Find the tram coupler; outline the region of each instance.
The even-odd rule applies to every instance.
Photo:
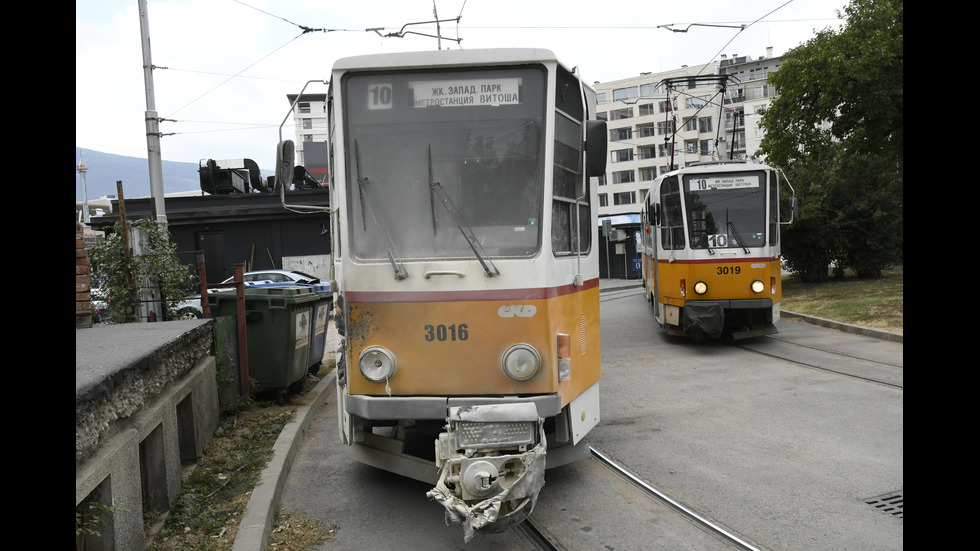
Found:
[[[544,482],[546,443],[543,420],[532,403],[450,407],[447,432],[441,433],[436,443],[436,464],[441,469],[437,485],[426,495],[445,506],[447,522],[463,524],[465,541],[469,541],[477,528],[497,532],[524,520],[531,512]]]

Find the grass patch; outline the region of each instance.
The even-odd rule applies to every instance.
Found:
[[[284,550],[293,551],[304,550],[323,542],[331,540],[338,529],[335,525],[325,526],[318,520],[304,513],[280,511],[275,520],[267,549],[280,551]]]
[[[228,551],[232,549],[241,519],[253,489],[257,485],[262,471],[272,457],[272,450],[281,430],[293,419],[301,397],[310,391],[318,381],[334,368],[334,360],[323,363],[316,378],[307,377],[302,391],[281,403],[273,397],[269,399],[257,397],[244,403],[240,410],[223,418],[211,440],[205,445],[202,457],[193,465],[187,465],[176,502],[165,517],[145,519],[147,551]],[[267,549],[301,551],[331,539],[336,528],[323,526],[317,519],[298,513],[278,512]]]
[[[844,280],[834,280],[822,283],[806,283],[791,275],[783,276],[781,308],[787,311],[814,316],[850,324],[903,334],[903,265],[884,270],[882,279],[873,280],[859,279],[848,273]]]

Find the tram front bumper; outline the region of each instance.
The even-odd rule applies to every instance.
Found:
[[[436,463],[441,469],[437,485],[426,495],[445,506],[447,519],[463,525],[465,541],[469,541],[475,529],[502,530],[512,524],[523,521],[531,512],[544,482],[546,442],[542,420],[533,404],[517,403],[450,408],[447,432],[441,433],[436,443]]]
[[[725,316],[722,304],[715,302],[708,302],[688,301],[683,308],[683,332],[696,340],[715,339],[720,337],[724,328]]]

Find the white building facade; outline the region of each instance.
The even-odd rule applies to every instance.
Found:
[[[767,80],[769,74],[779,68],[779,58],[771,58],[771,47],[766,56],[755,60],[748,56],[723,56],[719,62],[656,73],[645,73],[635,77],[594,85],[597,92],[599,117],[607,120],[609,157],[605,174],[599,188],[599,216],[638,215],[644,198],[653,180],[665,172],[695,163],[723,159],[747,159],[755,156],[762,139],[759,111],[770,103],[774,90]]]
[[[321,183],[327,175],[327,154],[328,132],[327,93],[318,94],[288,94],[287,99],[293,107],[293,114],[295,125],[295,164],[303,166]]]

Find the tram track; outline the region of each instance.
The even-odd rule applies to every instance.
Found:
[[[565,548],[548,535],[532,518],[528,518],[511,529],[516,532],[535,549],[539,551],[565,551]]]
[[[732,532],[720,526],[648,483],[632,471],[625,467],[597,448],[590,447],[590,458],[603,467],[614,473],[628,484],[637,489],[646,497],[663,505],[702,531],[712,536],[729,548],[745,551],[763,551]],[[541,551],[565,551],[565,547],[549,535],[548,531],[532,516],[512,529],[535,549]]]
[[[749,340],[708,343],[705,348],[711,353],[720,351],[726,346],[783,361],[789,369],[791,365],[903,390],[901,356],[896,357],[888,353],[878,356],[879,349],[875,344],[853,339],[851,335],[842,335],[843,340],[823,335],[817,338],[806,332],[800,334],[788,327],[785,332]],[[669,510],[676,514],[675,521],[682,524],[686,521],[694,527],[693,532],[701,531],[706,539],[715,540],[728,549],[763,551],[766,547],[759,547],[652,485],[599,449],[590,446],[591,459],[596,460],[591,469],[598,469],[599,464],[613,474],[609,479],[619,478],[625,482],[619,491],[608,485],[614,494],[599,501],[608,504],[602,530],[609,534],[618,533],[610,531],[620,516],[632,517],[632,513],[617,511],[616,498],[628,486],[634,488],[633,493],[641,502],[644,496],[661,508],[661,518],[671,517]],[[581,515],[566,514],[560,516],[543,514],[529,519],[514,528],[521,538],[529,543],[529,548],[552,551],[571,549],[581,544]],[[634,300],[643,292],[641,288],[625,288],[603,292],[600,296],[600,303],[619,304],[622,299]],[[590,480],[598,473],[584,467],[582,473],[591,472]],[[550,534],[559,538],[578,537],[563,542],[557,541]],[[751,527],[746,533],[753,534],[758,532],[757,527]],[[632,508],[643,510],[634,500]],[[595,518],[589,518],[594,528]],[[611,539],[607,536],[603,543],[608,543]]]
[[[734,347],[750,352],[777,359],[802,367],[882,385],[903,390],[902,366],[889,362],[877,360],[823,347],[817,347],[770,335],[757,342],[733,343]],[[801,359],[802,355],[793,351],[803,349],[817,353],[808,360]],[[837,357],[857,361],[849,363],[837,361]],[[837,365],[848,365],[848,369],[833,367]],[[778,346],[769,346],[765,343],[776,343]]]
[[[761,551],[736,535],[712,522],[707,518],[674,499],[646,482],[634,473],[594,447],[590,447],[591,456],[605,467],[613,471],[632,485],[640,489],[643,493],[667,506],[703,530],[715,536],[733,548],[748,551]]]
[[[805,348],[839,356],[870,362],[891,367],[902,368],[903,366],[895,363],[876,360],[861,356],[840,351],[831,350],[825,347],[821,347],[794,342],[788,339],[782,338],[777,335],[769,335],[764,337],[765,339],[784,343]]]

